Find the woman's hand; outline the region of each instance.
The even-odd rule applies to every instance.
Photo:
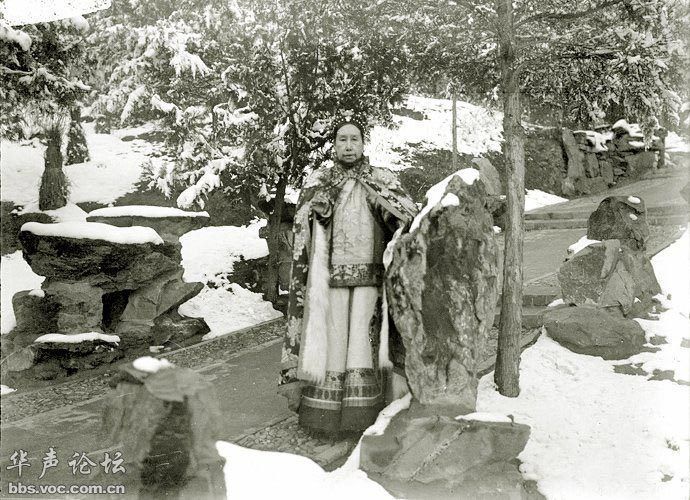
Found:
[[[332,205],[330,201],[326,196],[326,195],[320,192],[315,195],[312,199],[310,203],[311,210],[314,212],[319,219],[327,219],[331,217],[332,213]]]

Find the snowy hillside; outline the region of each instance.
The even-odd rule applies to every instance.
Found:
[[[372,164],[398,170],[410,167],[407,158],[411,151],[416,150],[452,149],[452,122],[451,101],[446,99],[435,99],[416,96],[409,96],[402,107],[421,119],[404,116],[394,115],[394,125],[390,127],[375,126],[371,131],[369,143],[365,149],[365,154],[369,155]],[[460,101],[457,105],[458,150],[460,154],[479,156],[491,151],[500,152],[502,139],[502,114],[485,108]]]

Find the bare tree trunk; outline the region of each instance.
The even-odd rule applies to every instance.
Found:
[[[458,159],[457,136],[457,92],[455,84],[452,84],[452,167],[453,171],[458,171]]]
[[[282,220],[284,205],[284,200],[287,184],[287,174],[284,170],[280,175],[276,188],[276,192],[273,209],[268,220],[268,225],[267,244],[269,252],[267,266],[263,276],[263,288],[266,300],[276,304],[278,297],[279,271],[280,257],[280,243]]]
[[[512,0],[497,0],[498,26],[502,80],[504,119],[503,120],[504,138],[503,151],[506,164],[507,208],[500,328],[496,364],[494,378],[500,393],[505,396],[514,397],[519,395],[519,374],[520,338],[522,321],[523,249],[524,223],[524,138],[521,123],[521,112],[520,93],[514,43],[513,13]]]

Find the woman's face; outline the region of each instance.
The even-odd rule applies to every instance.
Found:
[[[357,162],[363,155],[363,139],[360,131],[355,125],[347,124],[338,129],[335,139],[335,150],[337,159],[346,166],[350,166]]]

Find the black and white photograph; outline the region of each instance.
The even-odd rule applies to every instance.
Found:
[[[0,499],[277,500],[688,500],[690,493],[690,2],[681,0],[0,0]]]

